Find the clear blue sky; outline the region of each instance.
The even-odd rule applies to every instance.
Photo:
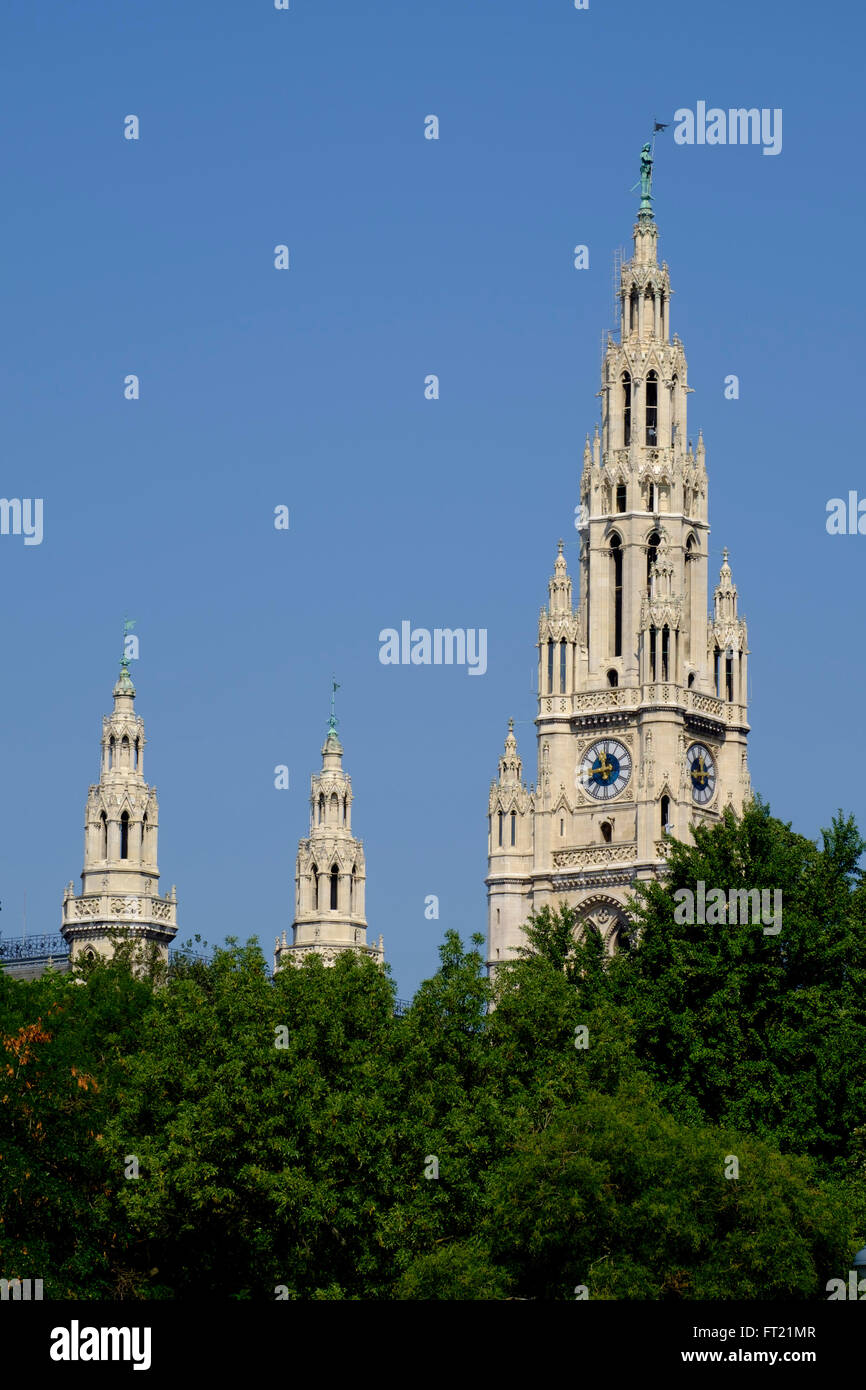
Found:
[[[655,206],[691,376],[690,433],[706,437],[714,564],[727,543],[751,638],[752,781],[778,814],[813,836],[841,803],[866,825],[866,745],[858,735],[866,670],[860,619],[866,538],[826,535],[826,500],[866,486],[862,452],[863,8],[857,4],[736,0],[723,6],[556,0],[294,0],[286,13],[267,0],[91,0],[79,5],[7,0],[2,19],[2,495],[45,499],[43,545],[0,536],[3,608],[2,930],[19,931],[25,890],[29,931],[57,930],[64,884],[82,870],[83,810],[117,666],[123,613],[137,618],[142,658],[132,667],[149,742],[145,771],[159,789],[162,886],[178,885],[180,937],[258,934],[267,951],[291,918],[295,850],[308,825],[309,775],[319,764],[333,670],[342,684],[338,714],[368,866],[368,917],[405,996],[433,969],[443,929],[485,930],[486,802],[510,714],[514,716],[528,781],[534,780],[535,623],[561,535],[572,567],[583,436],[596,423],[601,334],[612,323],[611,253],[631,241],[639,149],[653,120],[697,104],[783,108],[783,148],[675,146],[670,129],[657,143]],[[489,671],[380,665],[378,632],[407,618],[416,626],[486,627]],[[126,374],[141,376],[141,400],[123,400]],[[291,270],[273,269],[275,244],[290,245]],[[273,530],[273,507],[291,508],[290,532]],[[590,246],[590,270],[572,269],[575,244]],[[274,790],[273,767],[290,766],[291,790]],[[441,377],[441,399],[424,400],[426,374]],[[839,727],[838,744],[812,735],[813,723]],[[740,376],[740,400],[723,399],[726,374]],[[141,119],[139,142],[122,138],[128,113]],[[424,897],[440,896],[440,920],[424,919]],[[438,143],[422,138],[429,113],[442,123]]]

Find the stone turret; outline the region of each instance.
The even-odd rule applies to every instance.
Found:
[[[84,867],[81,876],[81,893],[76,895],[71,880],[64,895],[61,932],[69,945],[72,964],[82,956],[113,955],[115,936],[157,944],[160,957],[167,961],[168,945],[177,932],[177,901],[174,887],[166,896],[159,895],[158,840],[158,806],[156,789],[146,784],[143,771],[145,739],[143,721],[133,708],[136,693],[125,659],[113,691],[114,711],[103,718],[100,778],[89,790],[85,815]]]

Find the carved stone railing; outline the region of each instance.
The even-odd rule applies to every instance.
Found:
[[[573,696],[572,712],[576,714],[582,713],[605,712],[636,708],[640,701],[640,693],[638,689],[625,687],[614,687],[596,691],[579,693]]]
[[[619,845],[601,844],[594,846],[553,851],[554,868],[576,867],[580,868],[632,863],[637,861],[637,843]]]
[[[177,904],[175,898],[156,895],[120,894],[103,893],[78,896],[70,895],[64,900],[61,928],[80,928],[97,923],[116,923],[134,926],[158,926],[170,929],[177,927]]]
[[[541,713],[581,715],[603,714],[635,710],[641,705],[664,706],[681,709],[711,718],[723,724],[739,726],[746,724],[747,712],[744,706],[729,703],[717,697],[686,688],[671,682],[656,682],[640,687],[623,686],[580,692],[570,696],[559,694],[544,695],[540,698]]]

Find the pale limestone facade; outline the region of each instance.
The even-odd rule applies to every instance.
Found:
[[[381,965],[385,959],[381,934],[377,946],[368,946],[365,912],[366,871],[363,843],[352,835],[352,781],[342,768],[343,749],[332,718],[322,752],[322,770],[311,777],[309,838],[300,840],[295,874],[295,913],[290,944],[285,931],[275,942],[274,972],[288,964],[300,964],[310,952],[318,955],[330,966],[340,953],[347,950],[370,956]]]
[[[177,895],[174,886],[166,897],[159,894],[158,842],[158,806],[156,789],[145,784],[143,768],[145,741],[143,720],[134,710],[135,690],[125,661],[113,691],[114,711],[103,719],[100,781],[89,789],[85,818],[84,864],[80,896],[69,881],[63,900],[61,933],[69,944],[72,964],[85,955],[113,956],[115,935],[141,943],[156,943],[160,959],[167,960],[169,944],[177,932]]]
[[[626,903],[632,883],[655,876],[664,860],[664,829],[688,842],[690,824],[717,822],[724,805],[739,811],[751,793],[747,759],[747,635],[725,550],[711,616],[707,618],[709,538],[705,450],[701,435],[694,450],[687,435],[687,367],[682,343],[669,335],[670,283],[667,265],[657,263],[658,230],[651,211],[642,205],[634,231],[634,257],[621,268],[619,342],[609,336],[601,374],[602,426],[585,445],[578,517],[580,600],[576,608],[561,542],[538,628],[537,783],[527,788],[511,723],[497,780],[492,783],[488,811],[488,966],[514,956],[529,912],[564,901],[578,908],[581,923],[595,926],[611,952],[628,925]]]

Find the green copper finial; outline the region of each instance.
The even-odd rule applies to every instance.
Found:
[[[129,664],[130,658],[127,654],[127,645],[126,640],[128,633],[132,631],[136,624],[135,620],[130,620],[125,617],[123,627],[123,636],[122,655],[120,665],[121,669],[121,673],[129,675]]]
[[[335,701],[336,691],[341,687],[332,676],[332,684],[331,703],[329,723],[329,734],[336,734],[338,721],[335,714]]]
[[[652,201],[652,185],[654,154],[654,144],[657,133],[667,128],[667,123],[661,123],[654,120],[651,141],[644,143],[641,151],[639,184],[641,195],[638,216],[644,219],[653,218]],[[631,191],[639,187],[636,182]]]

